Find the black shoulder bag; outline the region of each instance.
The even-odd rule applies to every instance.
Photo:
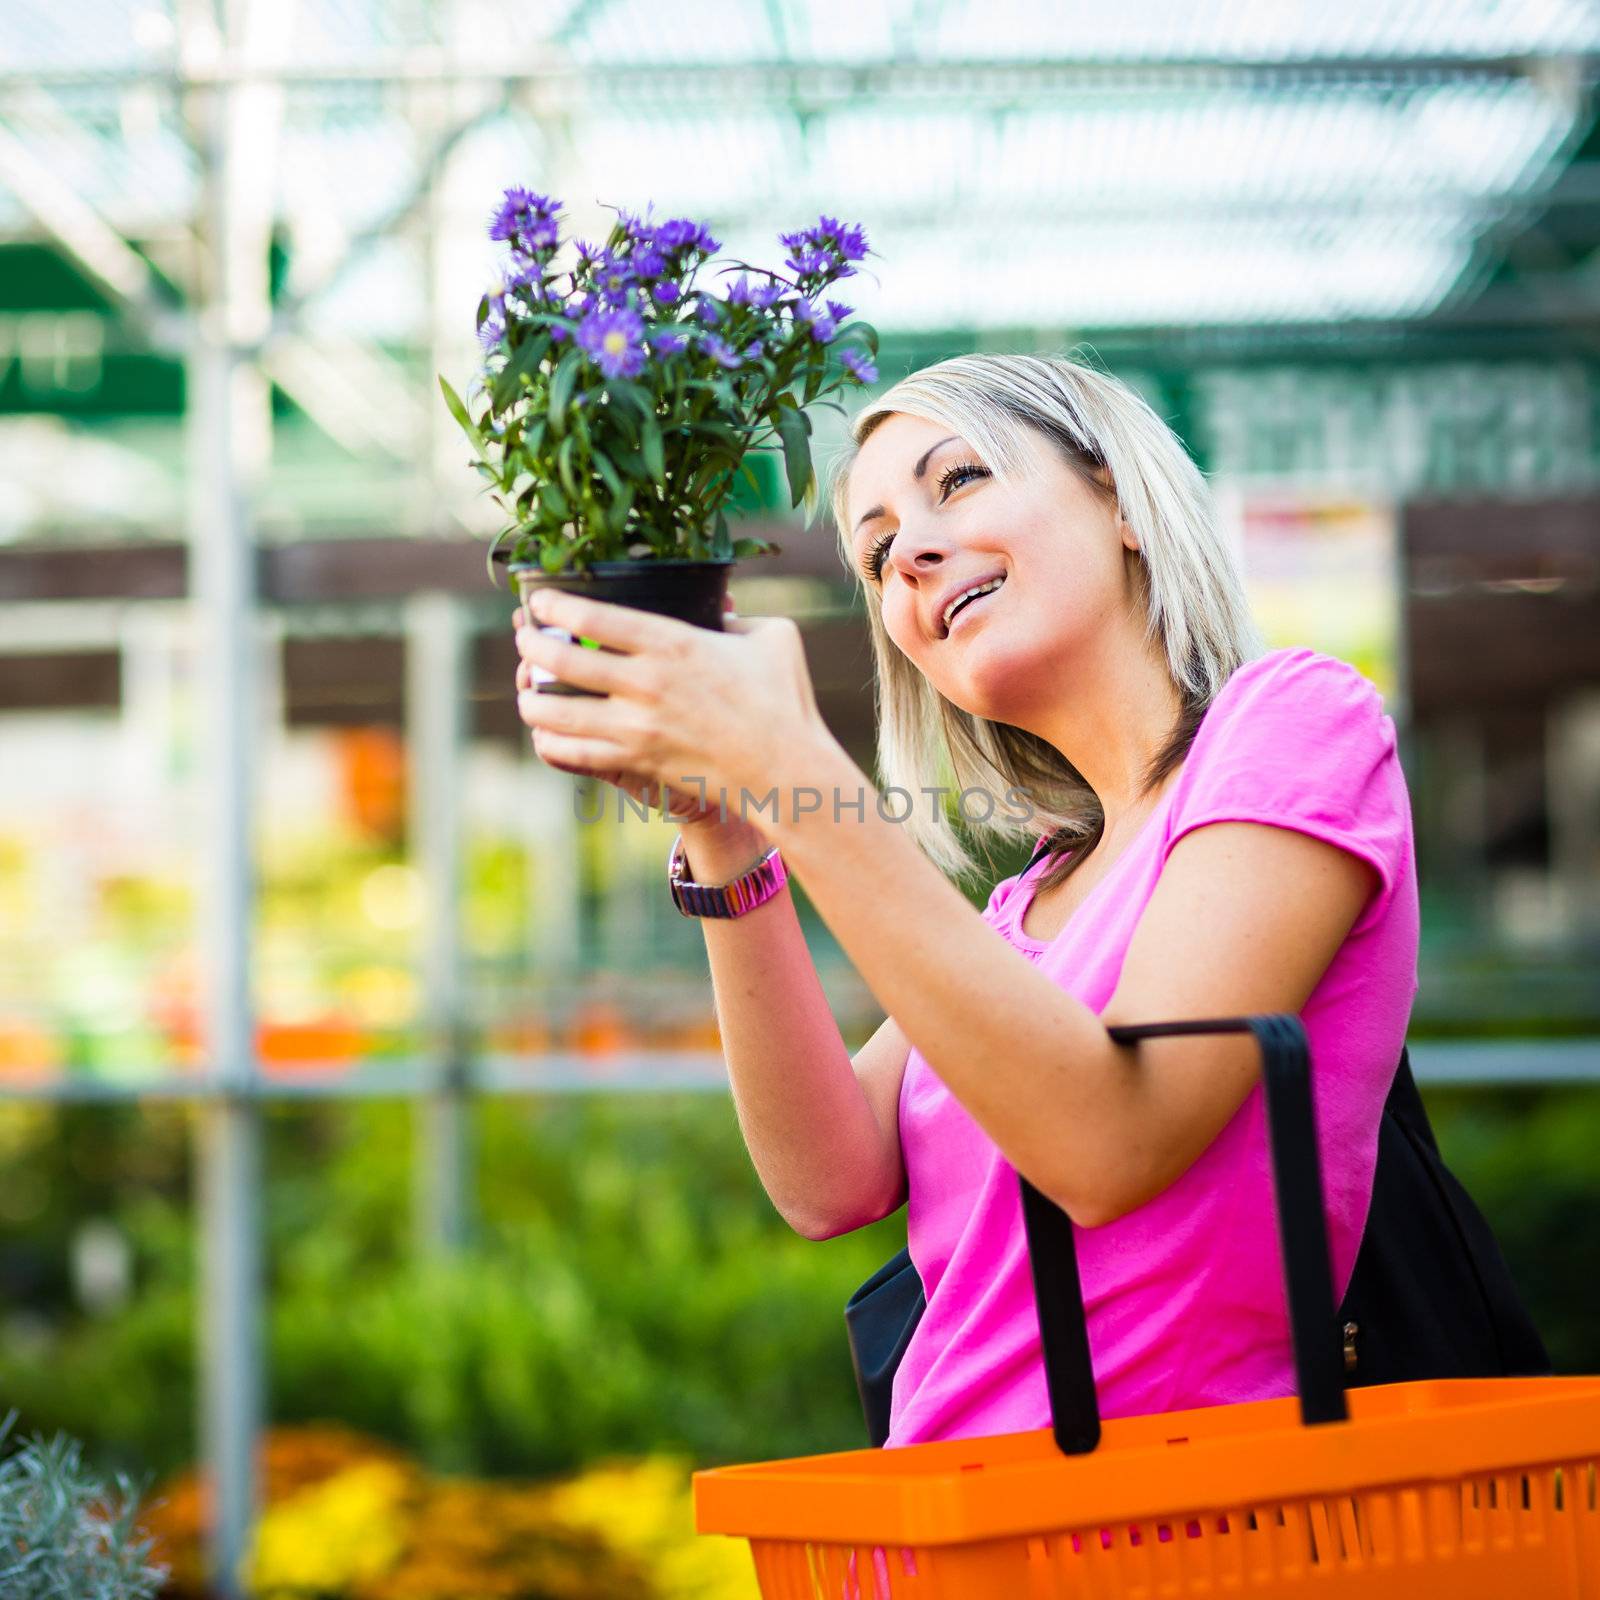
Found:
[[[1382,1115],[1369,1216],[1347,1291],[1325,1336],[1340,1353],[1347,1386],[1360,1386],[1435,1378],[1547,1375],[1552,1367],[1488,1224],[1442,1160],[1404,1049]],[[926,1306],[922,1284],[907,1250],[902,1250],[862,1285],[844,1307],[848,1338],[869,1437],[875,1446],[887,1439],[894,1374]],[[1243,1031],[1249,1023],[1233,1018],[1107,1028],[1118,1043],[1154,1036]]]

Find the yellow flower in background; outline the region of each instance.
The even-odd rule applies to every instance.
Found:
[[[646,1569],[661,1600],[760,1600],[748,1541],[696,1534],[694,1528],[689,1463],[673,1457],[655,1457],[640,1461],[607,1463],[546,1491],[551,1516],[571,1526],[588,1529],[604,1537],[612,1547],[637,1558]]]
[[[382,1460],[355,1465],[306,1488],[267,1510],[259,1522],[247,1569],[246,1587],[261,1600],[299,1600],[303,1597],[337,1594],[392,1570],[406,1544],[406,1512],[416,1480],[405,1468]]]

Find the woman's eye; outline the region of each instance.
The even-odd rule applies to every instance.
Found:
[[[988,471],[976,463],[959,463],[948,468],[939,478],[940,500],[947,498],[952,491],[971,479],[987,477]],[[873,580],[881,581],[883,563],[888,547],[895,535],[891,532],[878,540],[869,551],[864,564],[866,571]]]
[[[940,477],[941,500],[971,477],[987,476],[985,469],[975,463],[959,463],[947,469]]]
[[[881,580],[882,564],[889,545],[895,535],[891,532],[878,540],[870,550],[865,563],[867,572],[875,580]]]

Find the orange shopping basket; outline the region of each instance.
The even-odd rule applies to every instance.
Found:
[[[1600,1377],[1453,1379],[1345,1390],[1339,1342],[1319,1335],[1335,1324],[1305,1031],[1295,1015],[1275,1015],[1109,1029],[1121,1043],[1163,1034],[1250,1030],[1260,1046],[1298,1397],[1100,1422],[1070,1223],[1061,1211],[1021,1181],[1053,1428],[888,1450],[874,1449],[704,1471],[693,1478],[697,1531],[749,1538],[762,1595],[774,1600],[1169,1600],[1194,1596],[1312,1596],[1330,1600],[1600,1600]]]

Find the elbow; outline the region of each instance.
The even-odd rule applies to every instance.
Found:
[[[804,1215],[786,1215],[785,1220],[794,1232],[807,1240],[822,1242],[853,1230],[855,1224],[843,1223],[830,1219]]]
[[[809,1240],[821,1242],[855,1231],[889,1216],[906,1202],[903,1181],[895,1191],[886,1197],[879,1197],[851,1208],[823,1211],[793,1207],[780,1209],[780,1213],[794,1232]]]

